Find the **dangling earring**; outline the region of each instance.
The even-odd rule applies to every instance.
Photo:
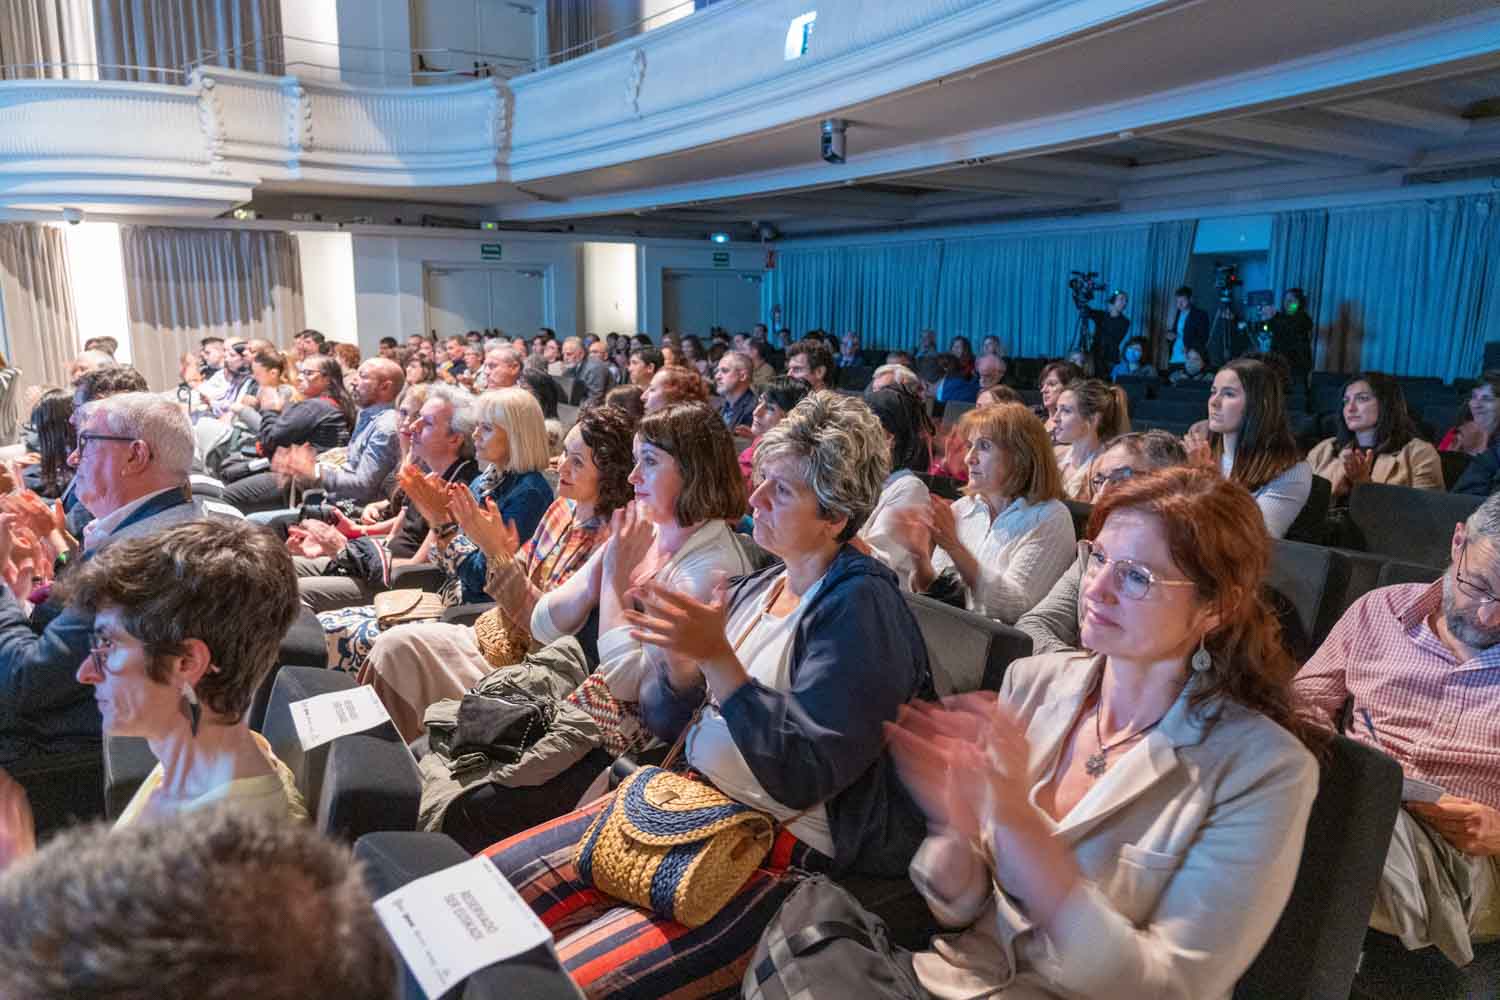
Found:
[[[201,708],[195,690],[190,682],[184,680],[181,690],[182,697],[186,704],[186,713],[189,719],[192,737],[196,737],[199,729],[201,714]]]
[[[1212,666],[1212,655],[1207,651],[1204,638],[1200,638],[1200,645],[1191,658],[1191,667],[1195,672],[1202,673],[1209,671]]]

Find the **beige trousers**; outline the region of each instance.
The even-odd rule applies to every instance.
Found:
[[[1500,938],[1500,857],[1470,856],[1453,847],[1436,831],[1404,809],[1399,812],[1370,923],[1375,930],[1397,936],[1410,951],[1435,945],[1460,968],[1474,960],[1474,944]]]

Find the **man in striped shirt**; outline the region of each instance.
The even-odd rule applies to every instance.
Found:
[[[1500,497],[1497,493],[1454,530],[1451,565],[1439,583],[1391,586],[1370,592],[1354,603],[1294,681],[1298,694],[1320,723],[1332,725],[1347,698],[1353,700],[1349,736],[1387,753],[1402,765],[1407,779],[1418,778],[1444,790],[1436,802],[1408,801],[1399,815],[1371,920],[1372,928],[1398,937],[1409,950],[1436,946],[1459,967],[1474,960],[1474,944],[1500,938]]]

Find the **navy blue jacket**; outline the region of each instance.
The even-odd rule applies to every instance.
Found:
[[[514,526],[522,543],[531,538],[554,499],[553,489],[540,472],[508,472],[498,475],[492,468],[470,482],[470,489],[481,505],[492,498],[504,521]],[[487,560],[482,551],[475,547],[456,561],[454,572],[461,584],[463,603],[476,603],[492,601],[484,589],[487,576]]]
[[[772,798],[793,810],[825,805],[835,847],[834,874],[852,871],[890,877],[903,876],[926,831],[923,818],[902,785],[885,747],[882,722],[894,720],[900,707],[915,698],[934,697],[925,641],[891,570],[846,544],[838,553],[798,624],[791,649],[790,692],[773,691],[752,679],[719,706],[736,745],[758,782]],[[670,687],[664,665],[643,681],[640,706],[646,726],[663,741],[674,742],[705,697],[704,685],[682,693]],[[784,567],[778,564],[735,581],[728,596],[731,610],[743,601],[760,601]]]

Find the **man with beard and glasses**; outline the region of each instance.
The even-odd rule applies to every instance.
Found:
[[[1372,591],[1355,602],[1295,679],[1296,692],[1322,725],[1333,726],[1347,698],[1353,701],[1346,735],[1394,757],[1408,779],[1370,925],[1410,950],[1435,947],[1459,968],[1474,960],[1475,945],[1500,938],[1500,495],[1492,496],[1453,532],[1450,567],[1438,583],[1390,586]],[[1442,790],[1415,790],[1410,779],[1419,779]]]

